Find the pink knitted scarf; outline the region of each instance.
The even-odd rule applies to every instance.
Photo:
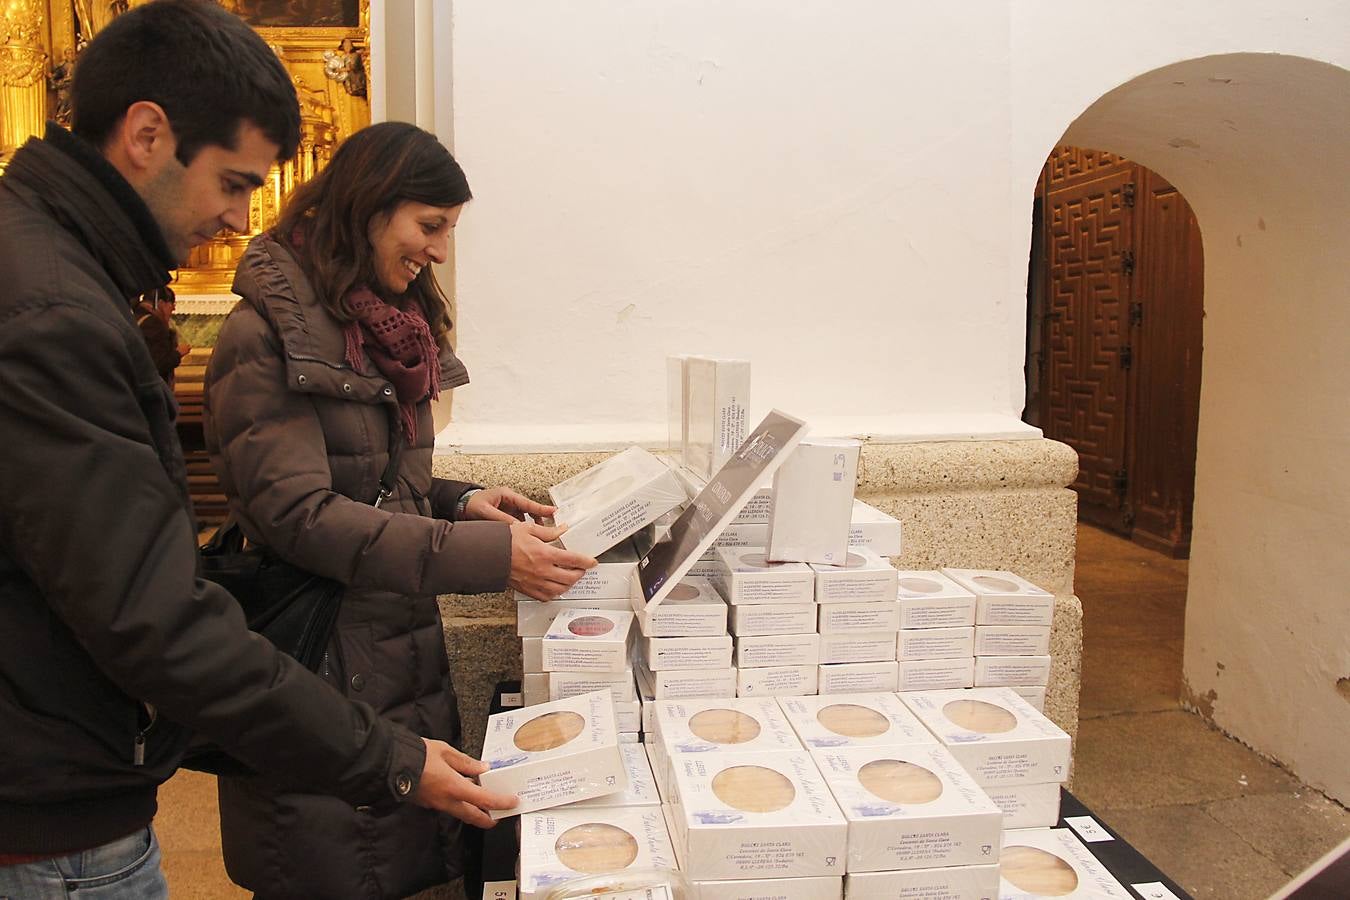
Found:
[[[410,303],[406,312],[388,304],[365,286],[355,286],[347,296],[347,305],[357,317],[344,327],[346,362],[363,375],[367,356],[381,374],[391,382],[398,400],[406,440],[411,445],[416,437],[418,404],[427,399],[433,400],[439,397],[440,370],[437,345],[416,302]]]

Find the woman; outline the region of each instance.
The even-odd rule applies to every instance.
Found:
[[[357,132],[338,149],[326,169],[292,195],[275,230],[254,239],[239,266],[233,288],[243,298],[222,327],[206,377],[206,440],[234,514],[248,537],[302,568],[337,580],[348,586],[322,678],[421,735],[456,743],[460,725],[447,663],[436,594],[494,592],[510,586],[543,600],[564,592],[594,560],[547,545],[562,531],[516,520],[520,514],[546,515],[552,511],[512,491],[432,478],[432,402],[441,390],[467,383],[465,368],[449,348],[447,305],[430,269],[447,258],[450,233],[471,195],[461,168],[433,136],[407,123],[384,123]],[[346,898],[403,896],[457,875],[458,821],[409,805],[383,817],[261,778],[222,778],[220,792],[223,850],[230,877],[263,897]],[[376,507],[371,505],[391,451],[391,437],[403,442],[396,490]],[[486,827],[487,815],[468,804],[458,818]],[[477,772],[474,762],[463,756],[461,772]]]

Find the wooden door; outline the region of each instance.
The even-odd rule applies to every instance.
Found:
[[[1045,183],[1045,238],[1048,272],[1044,317],[1041,427],[1047,437],[1067,443],[1079,453],[1080,470],[1073,488],[1078,492],[1080,518],[1127,533],[1130,525],[1126,505],[1128,370],[1130,356],[1128,312],[1131,299],[1131,248],[1133,237],[1133,165],[1119,157],[1097,151],[1061,148],[1049,160]]]
[[[1197,219],[1183,196],[1159,174],[1136,166],[1137,189],[1134,293],[1131,310],[1135,351],[1128,474],[1127,507],[1133,514],[1133,540],[1176,556],[1188,555],[1194,488],[1203,316],[1203,252]]]

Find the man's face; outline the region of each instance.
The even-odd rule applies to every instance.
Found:
[[[224,229],[240,232],[247,231],[249,200],[254,190],[263,184],[271,164],[276,160],[280,148],[251,123],[244,120],[239,127],[235,149],[208,144],[200,149],[190,164],[184,168],[173,153],[172,141],[159,171],[143,185],[140,193],[160,227],[168,247],[180,264],[186,263],[190,249],[208,241]]]

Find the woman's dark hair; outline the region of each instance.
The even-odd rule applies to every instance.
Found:
[[[133,102],[152,101],[164,108],[177,143],[176,157],[188,166],[202,147],[213,144],[233,150],[243,121],[254,123],[279,148],[278,161],[293,157],[299,143],[300,119],[295,89],[282,63],[261,37],[240,19],[208,0],[157,0],[119,15],[100,31],[78,57],[71,87],[72,131],[101,148]]]
[[[318,175],[295,190],[285,204],[276,231],[287,242],[300,236],[303,247],[300,258],[321,303],[342,323],[353,319],[347,296],[355,285],[363,284],[378,292],[373,250],[368,235],[369,224],[376,215],[391,215],[402,202],[413,201],[437,207],[456,207],[472,198],[464,171],[435,136],[407,122],[386,122],[366,127],[347,138]],[[450,330],[448,303],[429,265],[416,276],[405,294],[419,302],[433,334],[440,340]]]

